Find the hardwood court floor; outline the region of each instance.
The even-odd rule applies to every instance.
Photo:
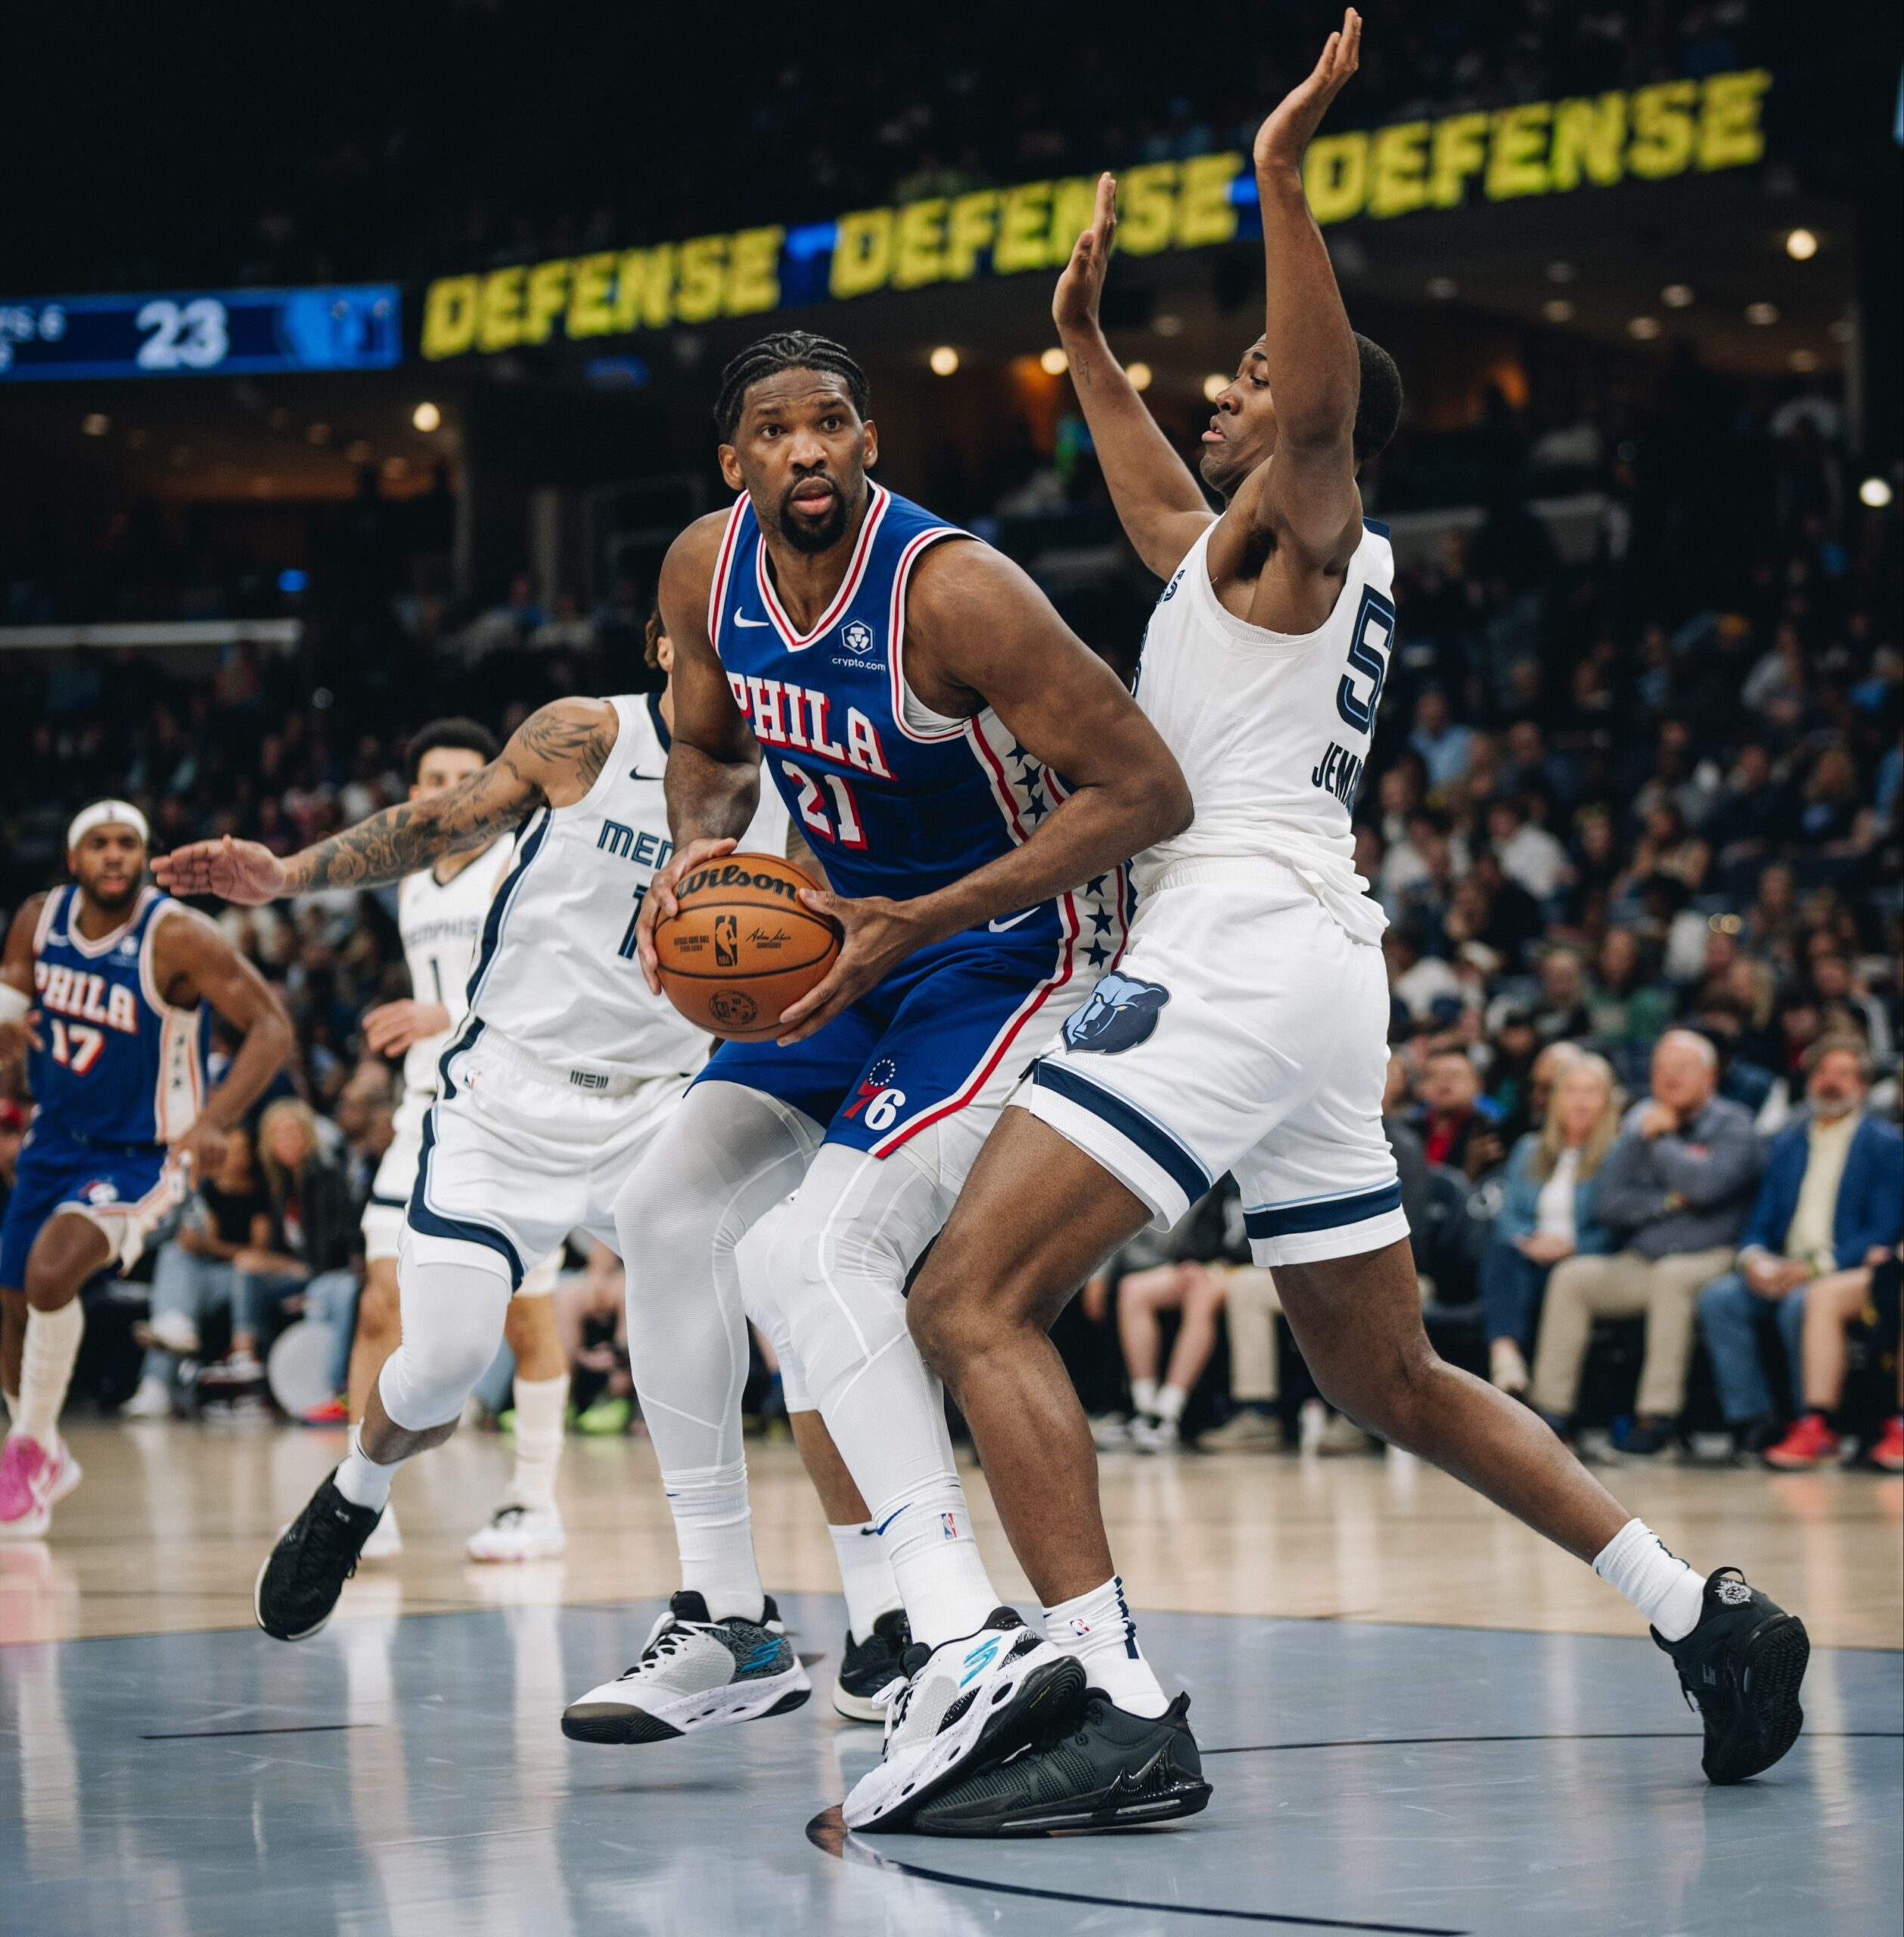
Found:
[[[1815,1640],[1800,1744],[1762,1780],[1716,1791],[1698,1774],[1699,1733],[1657,1649],[1591,1574],[1412,1461],[1113,1457],[1104,1478],[1120,1557],[1163,1677],[1187,1689],[1216,1797],[1204,1816],[1140,1834],[1006,1843],[843,1836],[835,1805],[877,1753],[877,1730],[843,1724],[828,1702],[843,1618],[820,1516],[789,1447],[756,1448],[754,1494],[763,1568],[815,1685],[813,1700],[783,1717],[634,1749],[567,1743],[555,1724],[564,1701],[627,1665],[676,1574],[652,1459],[641,1443],[572,1444],[562,1487],[573,1544],[564,1561],[512,1570],[465,1565],[461,1539],[490,1508],[508,1465],[502,1441],[472,1437],[423,1458],[399,1482],[405,1556],[359,1574],[328,1631],[297,1648],[272,1643],[250,1628],[250,1587],[269,1540],[337,1454],[336,1434],[92,1426],[72,1435],[88,1475],[43,1545],[0,1546],[0,1930],[46,1937],[1222,1937],[1242,1927],[1449,1937],[1894,1937],[1904,1879],[1904,1671],[1898,1480],[1666,1470],[1617,1475],[1630,1504],[1701,1562],[1735,1561],[1807,1617]],[[975,1482],[976,1516],[1002,1591],[1025,1597]]]
[[[1327,1459],[1275,1454],[1159,1457],[1117,1453],[1103,1460],[1101,1478],[1114,1549],[1133,1602],[1141,1609],[1628,1636],[1637,1631],[1630,1610],[1588,1571],[1438,1472],[1404,1457]],[[60,1507],[45,1546],[0,1546],[0,1643],[248,1627],[253,1576],[270,1541],[341,1453],[341,1433],[285,1429],[79,1423],[69,1434],[85,1480]],[[564,1560],[522,1570],[477,1567],[464,1561],[461,1541],[488,1513],[508,1472],[508,1444],[495,1435],[461,1435],[405,1469],[394,1494],[407,1548],[398,1561],[365,1568],[346,1591],[338,1617],[436,1612],[522,1602],[590,1603],[663,1596],[676,1584],[672,1543],[651,1452],[641,1439],[569,1441],[561,1488],[570,1546]],[[1606,1476],[1617,1495],[1696,1565],[1735,1564],[1806,1619],[1818,1645],[1895,1649],[1904,1645],[1904,1480],[1859,1472],[1798,1475],[1671,1467],[1617,1469]],[[774,1591],[837,1592],[823,1519],[789,1444],[751,1447],[752,1491],[763,1577]],[[968,1472],[976,1525],[1000,1590],[1032,1604],[993,1516],[982,1477]]]

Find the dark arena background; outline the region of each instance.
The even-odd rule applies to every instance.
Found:
[[[0,1472],[0,1930],[211,1937],[211,1932],[1414,1932],[1416,1937],[1880,1937],[1904,1897],[1904,1428],[1898,1338],[1904,602],[1900,602],[1900,15],[1894,5],[1833,14],[1756,0],[1371,0],[1359,73],[1322,120],[1301,179],[1351,320],[1393,355],[1405,391],[1393,442],[1360,473],[1365,509],[1390,534],[1395,633],[1351,797],[1356,866],[1387,918],[1393,1145],[1434,1348],[1539,1411],[1676,1555],[1735,1566],[1800,1615],[1812,1643],[1797,1746],[1732,1787],[1700,1774],[1700,1727],[1672,1665],[1605,1581],[1427,1462],[1330,1407],[1250,1262],[1235,1185],[1110,1258],[1053,1333],[1097,1445],[1112,1546],[1166,1689],[1184,1688],[1213,1786],[1202,1814],[1129,1833],[1011,1840],[848,1831],[839,1805],[881,1753],[829,1700],[851,1612],[769,1344],[754,1335],[742,1403],[760,1570],[815,1696],[747,1725],[623,1747],[564,1739],[563,1707],[639,1656],[680,1578],[655,1456],[630,1382],[621,1264],[578,1231],[553,1294],[568,1432],[551,1504],[558,1538],[498,1565],[466,1544],[506,1494],[520,1425],[507,1347],[465,1409],[461,1431],[405,1468],[401,1552],[365,1559],[321,1635],[287,1648],[253,1625],[253,1577],[300,1503],[345,1457],[343,1369],[370,1268],[358,1220],[403,1108],[402,1061],[365,1013],[430,992],[412,986],[392,888],[344,885],[256,907],[192,898],[273,993],[294,1038],[278,1074],[235,1127],[244,1149],[123,1272],[92,1275],[63,1414],[73,1491],[32,1503]],[[1139,561],[1114,507],[1051,312],[1101,169],[1117,176],[1120,223],[1102,322],[1166,438],[1194,463],[1200,434],[1264,322],[1263,222],[1250,145],[1340,11],[1227,1],[1140,12],[980,3],[921,14],[846,1],[818,13],[427,1],[10,24],[6,212],[0,222],[0,914],[68,881],[69,824],[102,798],[130,803],[154,857],[228,833],[284,857],[403,799],[426,723],[458,717],[499,740],[564,696],[659,692],[645,651],[662,560],[691,521],[732,503],[710,414],[728,359],[769,331],[800,329],[844,343],[865,370],[881,437],[876,478],[1015,562],[1128,683],[1161,584]],[[1725,1121],[1741,1153],[1728,1183],[1594,1210],[1592,1168],[1660,1109],[1676,1043],[1707,1044],[1702,1124]],[[21,1028],[0,1034],[0,1198],[25,1189],[35,1108]],[[952,1413],[973,1522],[999,1590],[1038,1626],[962,1419]],[[1604,1071],[1570,1130],[1567,1072]]]

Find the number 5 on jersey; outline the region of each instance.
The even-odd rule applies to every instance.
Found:
[[[1353,679],[1345,673],[1337,689],[1337,704],[1340,717],[1352,728],[1365,735],[1371,733],[1395,636],[1396,609],[1388,599],[1372,587],[1365,586],[1346,658],[1351,670],[1369,679],[1371,684],[1365,701],[1357,694]]]
[[[831,813],[815,779],[792,760],[782,760],[781,770],[798,791],[797,810],[805,830],[831,844],[851,850],[864,850],[867,843],[851,787],[843,776],[828,772],[819,776],[831,797]]]

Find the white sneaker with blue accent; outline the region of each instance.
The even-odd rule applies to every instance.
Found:
[[[812,1687],[769,1597],[759,1621],[734,1617],[713,1621],[702,1594],[684,1589],[672,1596],[668,1612],[658,1620],[637,1662],[616,1679],[591,1690],[564,1710],[561,1730],[572,1741],[635,1745],[671,1739],[695,1730],[786,1712],[806,1702]]]
[[[887,1709],[882,1761],[856,1785],[843,1804],[843,1820],[849,1830],[877,1833],[903,1830],[916,1809],[964,1777],[1014,1752],[1052,1720],[1064,1718],[1081,1704],[1086,1689],[1082,1665],[1028,1628],[1013,1610],[999,1607],[977,1633],[930,1649],[916,1643],[904,1658],[909,1680]]]

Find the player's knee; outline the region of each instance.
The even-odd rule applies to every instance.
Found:
[[[399,1293],[394,1279],[373,1266],[367,1275],[359,1298],[356,1323],[356,1335],[366,1342],[394,1346],[400,1330]]]
[[[85,1278],[105,1263],[104,1241],[92,1226],[73,1217],[62,1217],[47,1225],[30,1250],[23,1274],[23,1291],[28,1306],[42,1311],[57,1310],[70,1301],[79,1292]]]

